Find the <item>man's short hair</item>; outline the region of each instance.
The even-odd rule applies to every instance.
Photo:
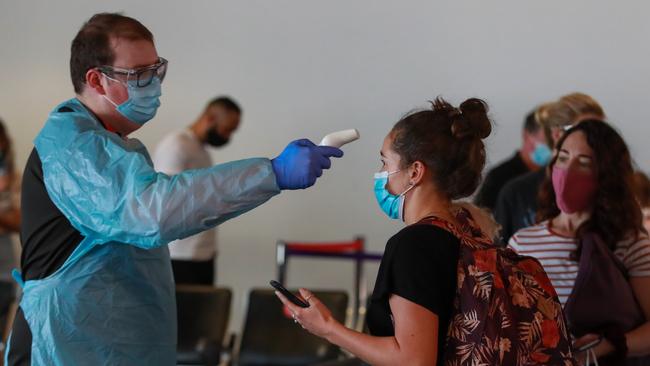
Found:
[[[526,115],[523,126],[524,131],[529,132],[527,133],[533,134],[538,132],[541,126],[540,125],[537,121],[535,117],[535,111],[532,111]]]
[[[205,109],[207,110],[213,107],[220,106],[230,111],[236,112],[240,114],[242,113],[242,110],[238,103],[231,98],[226,96],[220,96],[211,100],[207,105]]]
[[[92,16],[81,28],[72,42],[70,62],[70,71],[75,93],[80,94],[85,86],[85,76],[88,70],[100,66],[113,64],[115,57],[111,44],[111,38],[122,38],[130,40],[145,40],[153,43],[153,35],[145,26],[135,19],[116,13],[99,13]]]

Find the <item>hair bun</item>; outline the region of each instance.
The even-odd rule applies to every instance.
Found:
[[[491,123],[487,115],[488,108],[486,103],[483,100],[475,98],[470,98],[463,102],[459,108],[460,113],[457,113],[451,126],[451,131],[454,137],[458,139],[483,139],[489,136],[492,128]]]

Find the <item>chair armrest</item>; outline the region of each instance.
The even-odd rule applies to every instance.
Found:
[[[234,365],[235,346],[237,339],[237,333],[232,333],[228,335],[227,334],[225,342],[221,350],[221,365],[225,365],[230,366]]]

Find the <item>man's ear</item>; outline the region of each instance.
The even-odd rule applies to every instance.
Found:
[[[106,93],[103,85],[102,84],[102,74],[96,69],[89,69],[86,73],[85,77],[86,83],[86,88],[94,89],[97,93],[102,95]]]
[[[413,185],[416,185],[420,183],[424,177],[427,169],[426,165],[420,161],[416,161],[408,168],[409,174],[409,183]]]

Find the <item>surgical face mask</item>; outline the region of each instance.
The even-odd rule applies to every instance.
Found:
[[[206,138],[206,142],[210,145],[214,147],[219,147],[225,145],[229,142],[229,139],[224,137],[220,134],[213,128],[208,131]]]
[[[562,168],[554,167],[552,171],[552,181],[556,199],[556,204],[561,211],[569,214],[585,210],[591,205],[597,190],[597,184],[596,179],[593,173],[581,172],[574,169],[570,170]]]
[[[550,160],[551,160],[552,156],[552,151],[547,144],[543,143],[536,143],[534,150],[530,152],[529,156],[532,162],[536,165],[541,167],[547,165]]]
[[[142,125],[152,119],[155,115],[160,104],[159,99],[161,95],[161,82],[158,77],[154,77],[149,85],[142,87],[137,87],[137,80],[130,80],[125,84],[106,75],[107,79],[121,83],[127,87],[128,94],[128,98],[125,102],[118,105],[110,99],[104,93],[103,97],[116,107],[116,110],[123,116],[129,120],[137,124]]]
[[[388,183],[388,177],[399,172],[400,170],[392,172],[383,171],[375,174],[374,179],[374,190],[375,196],[380,207],[383,212],[392,219],[399,219],[404,220],[404,216],[405,194],[415,186],[412,185],[399,195],[394,195],[389,192],[386,187]]]

